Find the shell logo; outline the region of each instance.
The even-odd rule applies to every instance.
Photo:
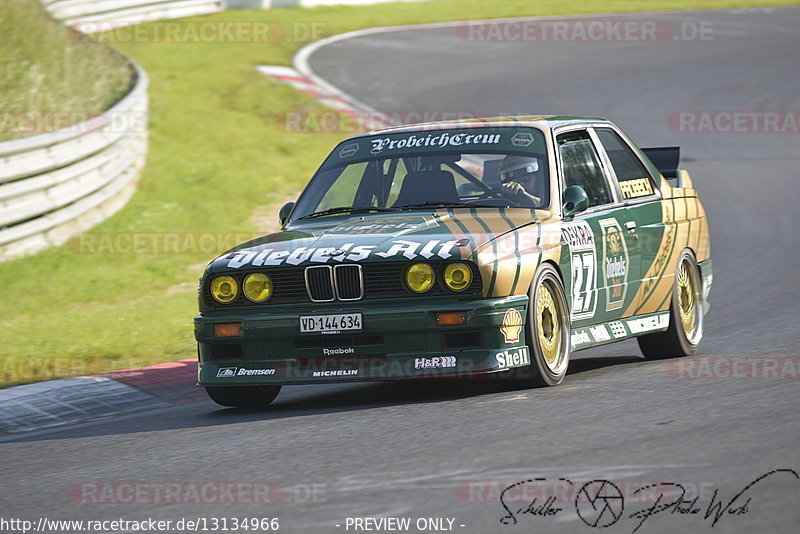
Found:
[[[519,311],[512,309],[507,310],[503,318],[501,331],[504,336],[506,343],[518,342],[522,328],[522,317]]]

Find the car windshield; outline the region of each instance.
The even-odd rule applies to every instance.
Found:
[[[336,148],[313,178],[301,196],[292,214],[292,220],[306,219],[346,213],[374,213],[432,208],[467,207],[548,208],[550,200],[549,175],[544,136],[537,128],[498,128],[428,131],[388,135],[367,136],[346,141]]]

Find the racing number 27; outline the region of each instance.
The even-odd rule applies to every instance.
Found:
[[[590,317],[594,315],[594,310],[593,306],[596,293],[596,257],[594,251],[577,253],[572,255],[572,318]]]

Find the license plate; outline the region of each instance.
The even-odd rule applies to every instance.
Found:
[[[355,332],[362,330],[362,313],[350,313],[348,314],[341,314],[302,316],[300,318],[300,332],[303,334],[337,334],[344,331]]]

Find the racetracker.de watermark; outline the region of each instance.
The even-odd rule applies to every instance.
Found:
[[[125,20],[112,20],[108,21],[78,21],[71,26],[77,31],[72,38],[84,43],[147,43],[170,44],[257,44],[291,42],[306,42],[318,40],[334,32],[330,23],[322,21],[299,22],[251,21],[164,21],[141,24]]]
[[[5,134],[30,135],[59,131],[65,133],[81,134],[96,131],[115,134],[128,134],[145,133],[147,129],[147,111],[120,111],[110,110],[101,115],[97,111],[79,110],[27,110],[25,111],[0,111],[0,133]]]
[[[72,484],[69,490],[72,503],[87,505],[142,505],[198,504],[221,505],[299,503],[322,503],[326,501],[326,485],[321,483],[308,483],[289,485],[271,482],[243,481],[175,481],[171,482],[157,481],[89,481]]]
[[[142,254],[165,255],[198,254],[218,254],[230,249],[241,243],[261,237],[262,233],[210,232],[90,232],[75,234],[67,245],[70,251],[77,254]]]
[[[689,357],[671,360],[667,364],[667,374],[672,378],[678,379],[717,380],[797,380],[800,376],[800,357],[734,357],[711,356],[707,357]]]
[[[770,110],[764,111],[742,110],[687,110],[685,111],[674,111],[669,114],[667,120],[669,129],[675,133],[719,133],[728,134],[732,133],[747,134],[800,134],[800,110]]]
[[[446,121],[464,121],[487,116],[487,114],[472,110],[450,110],[446,111],[416,110],[400,110],[381,112],[374,111],[297,110],[277,113],[274,118],[274,124],[277,130],[289,133],[329,133],[352,134],[397,125],[427,123]]]
[[[711,41],[714,37],[714,25],[712,21],[672,21],[652,19],[634,19],[616,20],[604,18],[588,19],[532,20],[469,21],[460,23],[456,26],[456,34],[462,41],[474,43],[492,42],[539,43],[560,43],[564,42],[583,43],[618,42],[643,43],[678,41]]]

